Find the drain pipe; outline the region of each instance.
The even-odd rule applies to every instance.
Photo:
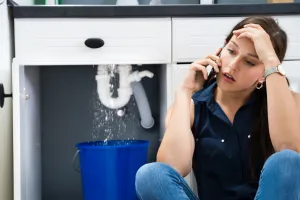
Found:
[[[153,119],[150,107],[149,102],[146,95],[145,91],[141,83],[142,82],[132,82],[131,84],[133,92],[133,94],[135,98],[139,112],[141,120],[141,126],[146,129],[149,129],[153,127],[154,123],[154,119]]]
[[[131,65],[127,65],[119,66],[118,69],[120,80],[120,86],[118,89],[118,97],[116,98],[111,97],[110,88],[110,76],[108,73],[108,69],[107,65],[98,65],[98,71],[96,76],[97,86],[97,90],[99,97],[100,101],[104,104],[103,105],[111,109],[117,109],[125,106],[129,101],[132,94],[132,89],[130,83],[127,79],[130,74],[131,70]]]
[[[154,120],[152,116],[151,111],[147,97],[143,87],[141,83],[139,83],[143,77],[147,77],[152,78],[154,74],[151,72],[146,70],[141,72],[137,71],[131,72],[133,66],[129,65],[119,65],[118,68],[120,86],[118,89],[118,96],[119,97],[115,98],[111,96],[110,87],[110,77],[108,69],[108,65],[98,65],[98,69],[96,77],[97,85],[97,90],[99,98],[103,105],[111,109],[118,109],[124,107],[129,101],[132,94],[134,93],[138,108],[141,119],[141,126],[146,129],[152,128],[154,124]]]

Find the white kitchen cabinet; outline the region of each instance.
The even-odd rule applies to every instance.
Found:
[[[172,34],[173,36],[173,47],[172,51],[173,55],[173,62],[192,62],[195,60],[205,56],[209,54],[215,53],[217,49],[223,46],[226,37],[234,26],[245,17],[204,17],[202,18],[173,18]],[[290,16],[273,16],[277,20],[279,24],[286,32],[288,36],[288,47],[286,56],[285,60],[292,60],[300,58],[300,53],[298,50],[300,47],[300,38],[299,40],[300,29],[298,25],[300,22],[300,15],[292,15]]]
[[[299,52],[300,44],[300,36],[299,38],[300,32],[300,28],[298,24],[300,24],[300,15],[295,15],[297,16],[290,15],[292,16],[275,16],[275,17],[278,21],[279,24],[282,28],[287,34],[288,38],[288,46],[286,54],[285,60],[300,60],[300,50]]]
[[[11,98],[5,98],[4,105],[2,109],[0,106],[0,171],[0,200],[13,200],[13,164],[12,159],[13,155],[12,148],[12,134],[12,102]],[[12,42],[11,33],[12,35],[11,29],[9,15],[6,3],[4,0],[0,0],[0,28],[1,26],[0,35],[0,84],[3,84],[4,88],[6,94],[11,94],[12,90],[11,81],[11,66],[12,50],[11,40]]]
[[[205,18],[149,18],[79,19],[70,18],[66,19],[15,19],[15,57],[13,63],[13,92],[14,160],[14,200],[48,200],[74,199],[80,197],[80,192],[71,189],[79,188],[78,183],[79,175],[74,173],[69,159],[75,152],[75,148],[71,145],[89,137],[75,129],[90,132],[86,111],[88,98],[93,87],[94,76],[96,71],[93,65],[104,64],[139,64],[141,69],[145,65],[155,70],[157,66],[158,83],[152,84],[147,91],[151,94],[159,94],[159,101],[155,106],[160,123],[159,130],[154,130],[160,133],[160,139],[163,135],[165,115],[168,107],[173,103],[175,91],[185,75],[190,63],[208,54],[215,52],[217,48],[224,44],[225,37],[233,26],[244,17],[231,17],[223,18],[215,17]],[[299,45],[299,29],[296,25],[299,21],[299,16],[279,16],[278,20],[289,36],[289,47],[286,60],[284,64],[293,89],[300,92],[300,72],[299,67],[300,53],[296,50]],[[185,178],[195,192],[197,191],[195,180],[192,173]],[[100,48],[88,48],[85,43],[87,39],[96,39],[91,42]],[[71,140],[63,153],[59,151],[67,140]],[[61,166],[54,163],[61,163],[65,165],[62,170]],[[7,93],[11,92],[8,84],[6,89]],[[154,95],[150,95],[152,99],[156,101]],[[6,106],[9,106],[9,100],[6,100]],[[82,127],[77,125],[82,120]]]
[[[139,125],[139,114],[136,106],[132,100],[125,107],[134,122],[114,117],[115,127],[128,127],[127,131],[115,139],[128,139],[132,133],[135,139],[142,138],[150,141],[149,155],[155,156],[164,127],[163,123],[169,99],[170,93],[166,88],[170,86],[171,54],[171,19],[166,18],[128,19],[15,19],[15,37],[16,55],[13,61],[13,95],[14,157],[14,200],[63,200],[68,199],[77,200],[82,199],[82,195],[80,174],[73,169],[72,159],[76,151],[75,144],[84,141],[97,139],[101,140],[105,139],[105,123],[102,128],[98,127],[106,116],[96,117],[104,107],[98,100],[95,77],[97,72],[96,65],[105,64],[132,64],[140,71],[146,69],[155,74],[152,79],[143,78],[143,85],[146,93],[157,125],[152,130],[144,130]],[[93,49],[84,45],[87,38],[101,38],[105,44],[101,47]],[[108,117],[115,116],[116,110],[105,109]],[[135,112],[136,117],[132,116]]]
[[[177,65],[175,64],[171,67],[173,67],[172,86],[172,93],[174,97],[177,87],[178,89],[179,84],[181,84],[183,80],[184,77],[186,76],[187,70],[190,64],[183,64]]]
[[[192,62],[200,58],[212,53],[216,52],[216,50],[224,45],[224,42],[227,35],[236,23],[238,23],[243,17],[204,17],[202,18],[173,18],[173,27],[172,31],[173,37],[173,62]]]
[[[299,59],[295,61],[285,61],[282,63],[287,74],[287,77],[290,83],[290,88],[294,91],[298,93],[300,93],[300,59]]]
[[[140,18],[100,19],[58,19],[54,18],[46,19],[24,19],[19,19],[15,21],[16,46],[16,56],[21,63],[46,63],[67,64],[74,63],[78,64],[111,63],[119,64],[120,63],[171,63],[171,20],[168,18]],[[95,45],[101,48],[88,48],[85,43],[88,39]]]

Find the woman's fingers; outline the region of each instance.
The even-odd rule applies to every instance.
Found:
[[[191,66],[192,69],[197,72],[197,71],[202,72],[204,79],[207,80],[208,74],[206,69],[203,65],[196,63],[192,63]]]
[[[221,60],[218,56],[214,55],[211,55],[208,57],[216,63],[216,65],[212,66],[215,70],[217,72],[219,72],[219,68],[221,65]]]
[[[202,64],[205,65],[209,65],[213,67],[215,71],[215,72],[219,72],[219,62],[220,62],[218,57],[213,56],[215,55],[212,55],[208,56],[208,58],[204,59]]]
[[[219,55],[222,50],[222,48],[218,48],[215,54],[215,55]]]

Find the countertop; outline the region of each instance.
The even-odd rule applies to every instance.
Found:
[[[91,18],[134,17],[203,17],[238,16],[261,15],[295,15],[300,14],[300,3],[291,3],[269,4],[235,4],[231,5],[227,4],[201,5],[200,4],[194,5],[159,5],[151,6],[147,5],[133,6],[99,6],[69,5],[47,6],[43,5],[21,6],[10,0],[7,1],[12,10],[13,17],[16,18]]]

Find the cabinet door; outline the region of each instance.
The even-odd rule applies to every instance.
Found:
[[[295,60],[300,59],[300,50],[299,52],[300,44],[300,36],[299,38],[300,32],[300,25],[299,27],[300,21],[300,16],[298,15],[293,15],[289,16],[275,16],[279,24],[286,33],[288,38],[288,44],[285,60]]]
[[[41,132],[40,123],[40,93],[39,95],[40,88],[38,67],[29,67],[19,66],[16,62],[13,65],[13,92],[14,96],[13,101],[13,130],[14,138],[13,142],[14,148],[14,200],[41,200],[41,153],[40,136]]]
[[[285,61],[282,63],[285,70],[287,74],[287,78],[289,79],[291,89],[296,92],[300,93],[300,60],[295,60],[297,61]]]
[[[13,196],[13,164],[12,159],[13,155],[12,148],[12,102],[11,98],[5,98],[5,100],[3,108],[0,108],[0,161],[0,198],[2,200],[12,200]],[[11,94],[11,63],[11,53],[9,27],[9,17],[7,8],[6,1],[0,0],[0,83],[4,85],[4,89],[6,94]]]
[[[183,80],[187,72],[187,70],[189,66],[189,64],[183,64],[179,65],[173,65],[173,72],[172,89],[172,93],[174,97],[174,95],[176,90],[179,85]],[[193,190],[195,194],[197,194],[197,190],[196,181],[193,172],[192,172],[186,176],[185,179],[185,180],[192,189]],[[172,102],[174,99],[173,97]]]
[[[184,77],[185,77],[187,70],[189,66],[189,64],[183,64],[179,65],[174,65],[172,66],[173,68],[172,86],[172,92],[173,98],[175,93],[175,92],[177,89],[177,88],[181,82],[182,82]]]

